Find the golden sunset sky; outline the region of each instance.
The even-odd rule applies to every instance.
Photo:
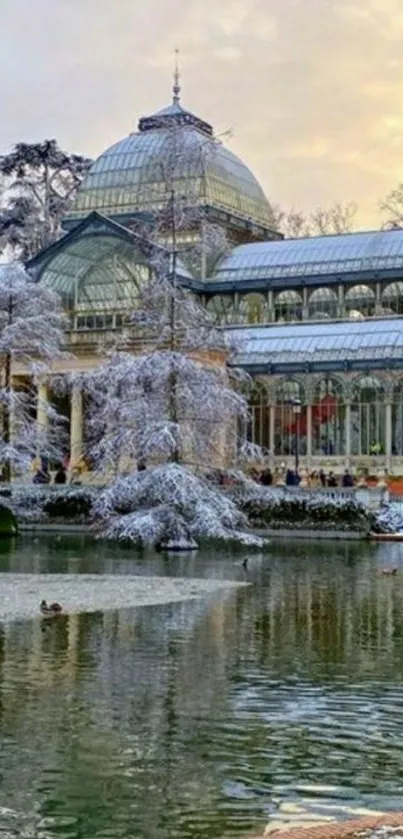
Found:
[[[403,179],[403,0],[1,0],[0,149],[3,153],[16,142],[40,140],[54,135],[65,149],[94,156],[136,128],[138,118],[160,108],[170,102],[174,48],[178,46],[181,52],[182,104],[214,125],[217,134],[231,128],[230,148],[252,168],[273,204],[306,209],[355,200],[359,206],[358,226],[371,228],[380,225],[379,200]]]

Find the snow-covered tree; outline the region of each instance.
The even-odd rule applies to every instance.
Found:
[[[8,263],[0,266],[0,468],[4,479],[9,481],[12,469],[21,471],[27,468],[38,450],[45,457],[61,456],[59,447],[62,443],[62,421],[55,410],[48,403],[37,405],[36,386],[46,378],[53,360],[62,355],[65,319],[59,305],[59,299],[51,290],[34,282],[21,265]],[[23,364],[32,383],[32,387],[13,389],[12,370],[15,361]],[[45,421],[37,427],[36,416],[38,412]]]
[[[138,544],[145,545],[178,548],[196,547],[201,540],[210,540],[236,542],[244,545],[261,547],[263,541],[248,531],[248,521],[236,504],[227,494],[220,490],[204,476],[176,463],[170,463],[120,477],[95,501],[94,512],[102,523],[102,531],[107,537],[122,540],[130,540]]]
[[[351,232],[354,228],[357,206],[353,201],[344,205],[337,202],[327,208],[319,207],[310,213],[294,208],[290,210],[285,210],[280,206],[274,207],[274,226],[287,238],[296,238],[335,234],[341,234]]]
[[[190,544],[196,538],[244,539],[248,544],[261,543],[250,534],[240,535],[240,529],[246,526],[246,520],[218,487],[207,481],[206,472],[219,465],[227,465],[237,457],[238,429],[247,420],[248,410],[246,399],[231,386],[225,363],[228,353],[223,333],[213,327],[208,314],[178,281],[178,253],[175,247],[175,223],[171,228],[173,248],[169,259],[161,248],[152,248],[151,261],[155,271],[139,292],[136,309],[132,314],[132,323],[143,342],[142,350],[134,355],[124,344],[113,351],[99,367],[84,377],[84,386],[89,396],[90,455],[111,485],[100,499],[96,511],[108,536],[131,539],[142,544]]]
[[[91,425],[98,440],[92,450],[92,456],[106,474],[130,468],[138,462],[150,463],[160,460],[204,467],[213,463],[224,463],[236,445],[236,419],[246,419],[247,407],[244,398],[229,386],[225,366],[209,363],[204,358],[190,357],[179,344],[175,349],[156,348],[134,355],[128,352],[116,352],[87,378],[87,387],[91,396]]]
[[[401,229],[403,226],[403,184],[400,183],[388,193],[384,199],[380,203],[380,209],[384,219],[384,228],[393,230],[394,229]]]
[[[123,338],[100,366],[84,378],[84,387],[89,397],[87,432],[90,458],[112,484],[99,501],[96,511],[107,534],[145,544],[192,543],[195,538],[214,537],[239,539],[239,529],[246,525],[246,520],[220,489],[207,481],[205,474],[216,466],[225,466],[237,456],[238,429],[245,423],[248,411],[246,399],[232,387],[226,367],[228,352],[223,333],[214,327],[206,310],[200,306],[191,292],[182,287],[180,264],[192,249],[199,248],[200,259],[206,261],[206,219],[200,193],[200,186],[207,155],[214,154],[214,142],[209,138],[201,145],[191,130],[187,136],[174,125],[167,132],[163,162],[158,161],[159,200],[153,203],[151,194],[148,220],[139,231],[148,243],[148,255],[152,269],[151,276],[136,292],[136,307],[128,315],[141,348],[135,355]],[[250,543],[255,538],[248,534],[244,538]]]
[[[60,223],[78,187],[89,168],[91,161],[83,156],[66,153],[59,148],[55,139],[32,144],[18,143],[10,153],[0,157],[1,194],[0,219],[0,249],[11,251],[14,257],[25,261],[43,247],[48,246],[60,236]]]

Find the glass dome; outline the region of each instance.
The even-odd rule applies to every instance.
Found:
[[[123,217],[143,211],[161,210],[166,204],[174,188],[177,195],[189,198],[190,204],[208,207],[269,229],[273,228],[273,213],[262,189],[253,174],[240,159],[222,144],[214,140],[212,127],[184,109],[175,96],[173,104],[151,116],[140,119],[137,133],[133,133],[107,150],[96,160],[78,192],[68,219],[81,219],[95,210],[109,217]]]

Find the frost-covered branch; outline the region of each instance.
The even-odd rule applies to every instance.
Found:
[[[63,356],[63,347],[65,320],[57,296],[49,289],[34,282],[19,263],[0,265],[0,463],[4,480],[10,478],[12,468],[18,471],[25,471],[38,450],[46,457],[60,456],[60,449],[64,445],[63,422],[51,405],[40,406],[44,426],[36,423],[38,408],[36,391],[39,380],[43,381],[49,373],[52,361]],[[12,381],[14,362],[22,362],[31,383],[18,386]]]
[[[85,378],[85,387],[90,397],[90,413],[89,424],[94,442],[90,455],[105,470],[134,467],[138,460],[154,461],[171,461],[174,453],[179,451],[181,462],[191,459],[208,464],[221,448],[221,458],[236,448],[238,422],[247,418],[247,406],[244,397],[228,386],[225,367],[214,365],[205,366],[184,353],[157,350],[135,356],[128,353],[117,353]],[[171,418],[171,379],[173,373],[175,378],[176,419]]]
[[[230,498],[210,485],[207,480],[176,464],[160,466],[119,479],[95,502],[93,513],[101,524],[106,537],[129,540],[143,546],[163,546],[171,542],[187,544],[191,540],[206,540],[233,541],[253,547],[262,547],[263,540],[249,532],[247,520]]]

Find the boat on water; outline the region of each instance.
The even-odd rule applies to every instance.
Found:
[[[370,532],[370,539],[374,541],[385,542],[403,542],[403,532],[391,533],[374,533]]]

